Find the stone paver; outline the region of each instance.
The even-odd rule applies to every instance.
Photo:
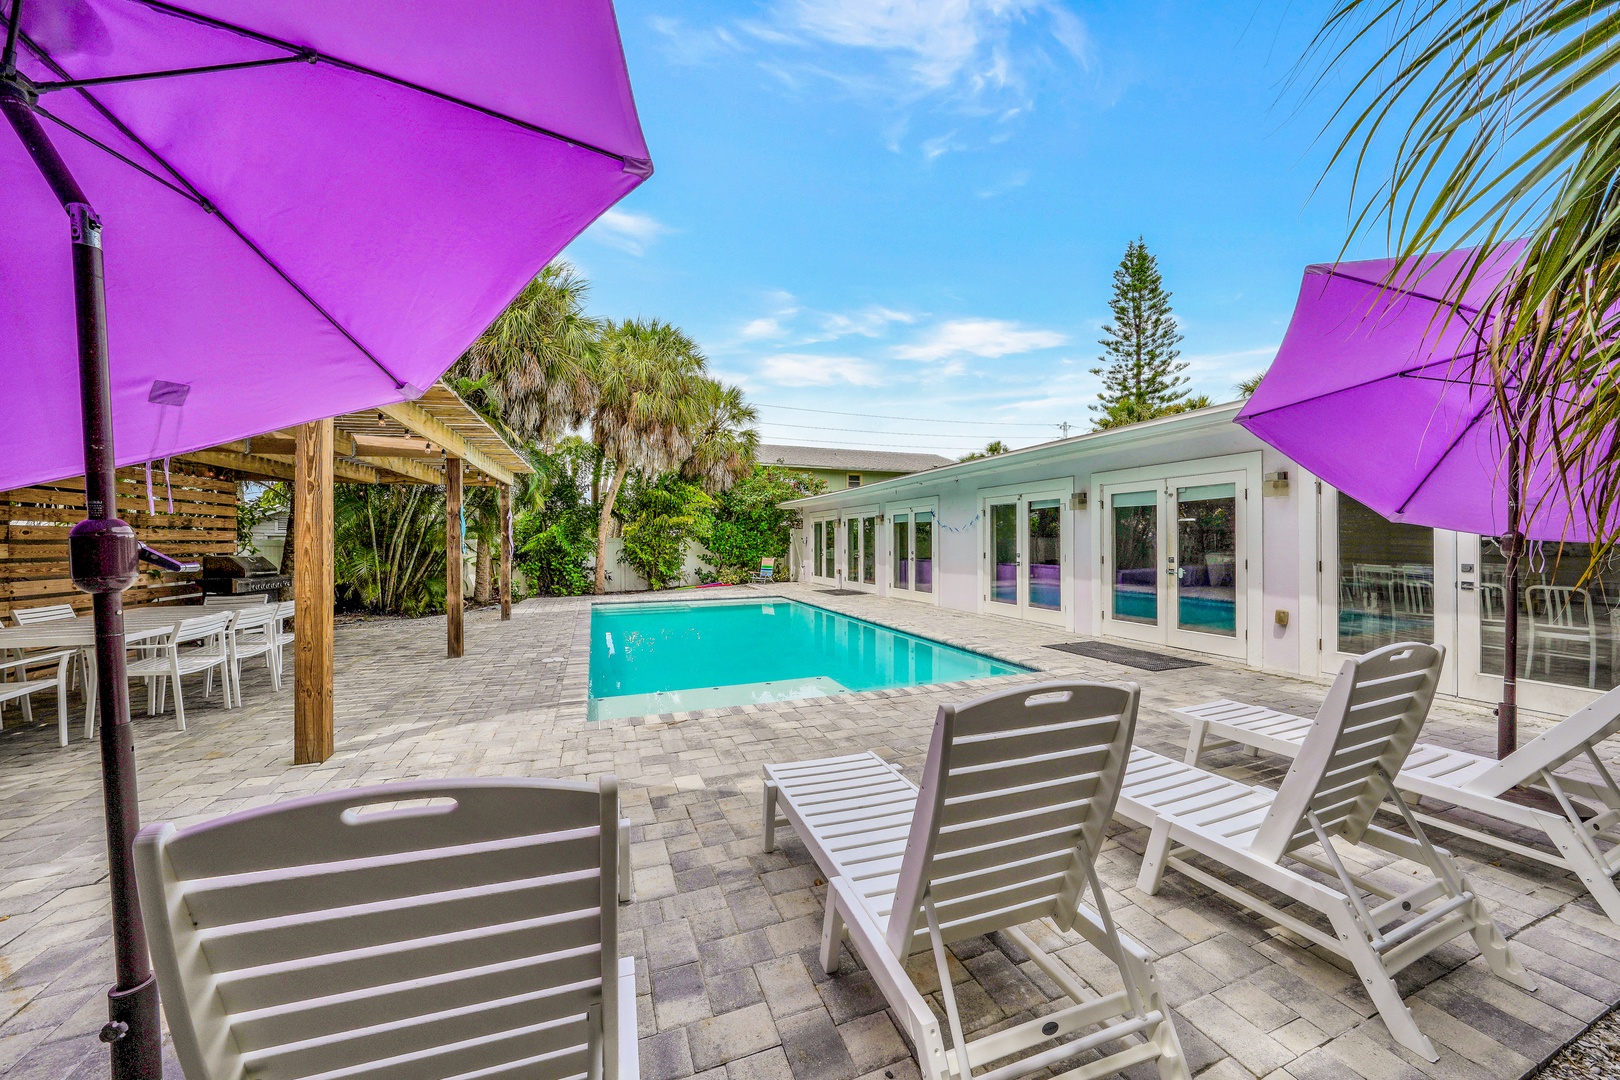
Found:
[[[584,719],[589,686],[589,600],[525,601],[505,625],[491,611],[468,614],[466,658],[444,659],[442,619],[344,621],[337,637],[337,754],[320,767],[291,766],[291,693],[272,694],[261,668],[246,672],[246,707],[229,713],[196,699],[182,734],[169,716],[147,718],[137,689],[136,736],[144,820],[186,823],[303,794],[410,777],[618,774],[631,833],[636,900],[621,915],[622,947],[637,957],[642,1069],[649,1080],[916,1080],[919,1071],[869,975],[854,961],[829,979],[816,959],[826,885],[793,831],[779,830],[780,850],[760,851],[760,765],[870,748],[918,776],[936,706],[1005,685],[1057,676],[1139,681],[1144,687],[1138,741],[1177,756],[1186,731],[1165,710],[1220,695],[1308,713],[1323,687],[1212,661],[1208,666],[1153,674],[1043,648],[1074,636],[1047,628],[868,596],[834,597],[786,583],[770,590],[1035,667],[1034,675],[597,723]],[[1116,827],[1098,865],[1116,920],[1152,952],[1193,1070],[1203,1078],[1516,1077],[1531,1071],[1620,999],[1620,929],[1602,916],[1566,874],[1464,842],[1451,845],[1542,987],[1530,995],[1489,976],[1471,945],[1459,942],[1402,973],[1402,992],[1443,1055],[1434,1065],[1395,1045],[1353,975],[1174,873],[1155,897],[1134,888],[1143,834]],[[105,1052],[95,1040],[111,966],[98,766],[93,745],[81,739],[60,750],[49,703],[29,726],[0,731],[0,1075],[7,1080],[105,1076]],[[950,971],[970,1030],[1017,1022],[1049,1010],[1060,992],[1011,942],[997,934],[956,945]],[[1470,705],[1437,704],[1426,739],[1488,753],[1495,737],[1488,714]],[[1047,925],[1031,931],[1101,993],[1118,980],[1090,946]],[[1209,756],[1210,764],[1248,780],[1276,784],[1286,763],[1230,750]],[[935,965],[924,956],[909,964],[920,989],[940,1009]],[[714,590],[716,597],[760,590]]]

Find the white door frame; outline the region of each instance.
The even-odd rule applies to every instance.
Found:
[[[1092,547],[1097,556],[1096,624],[1102,636],[1115,636],[1242,659],[1254,668],[1262,665],[1263,551],[1261,484],[1262,460],[1259,451],[1187,460],[1093,474],[1089,500],[1096,509],[1091,515]],[[1236,637],[1176,629],[1172,624],[1167,556],[1175,538],[1166,500],[1174,498],[1174,486],[1206,478],[1213,482],[1234,482],[1237,502],[1235,573],[1240,575],[1236,598]],[[1109,495],[1119,490],[1141,490],[1145,488],[1156,490],[1159,520],[1158,565],[1158,620],[1154,626],[1113,619],[1111,612],[1111,563]]]
[[[884,584],[885,593],[889,596],[937,606],[939,593],[939,499],[935,497],[911,502],[883,504],[884,526],[879,530],[885,534],[886,559],[879,577]],[[934,577],[931,592],[920,592],[915,589],[915,563],[911,569],[911,579],[905,588],[898,587],[893,578],[893,528],[895,517],[904,514],[908,519],[908,543],[914,550],[916,516],[919,512],[932,514],[934,529],[932,541],[934,554],[933,559]]]
[[[855,507],[843,508],[840,512],[844,535],[838,553],[840,559],[845,565],[841,587],[875,593],[881,593],[883,578],[881,570],[884,549],[882,511],[881,506],[874,503]],[[874,583],[866,583],[860,579],[861,569],[859,565],[849,566],[851,528],[855,529],[860,562],[865,560],[864,536],[858,536],[862,520],[869,517],[874,519]]]
[[[981,556],[978,571],[979,612],[1068,628],[1074,626],[1074,567],[1068,557],[1073,548],[1064,539],[1072,535],[1075,519],[1070,505],[1075,479],[1069,476],[1033,482],[978,490]],[[1060,607],[1056,611],[1032,606],[1028,603],[1029,567],[1027,555],[1028,507],[1031,501],[1054,500],[1059,504]],[[992,504],[1009,503],[1016,504],[1015,528],[1019,555],[1016,604],[1010,605],[990,601],[992,528],[989,509]]]

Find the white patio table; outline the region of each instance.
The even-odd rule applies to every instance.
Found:
[[[84,692],[87,735],[90,729],[89,720],[94,714],[98,689],[93,620],[85,615],[70,620],[64,619],[18,627],[0,628],[0,650],[13,649],[20,650],[78,648],[86,664],[87,682]],[[126,643],[132,644],[171,632],[176,623],[203,612],[199,607],[150,607],[127,609],[124,614]]]

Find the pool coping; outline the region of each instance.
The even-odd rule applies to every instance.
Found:
[[[810,600],[775,592],[761,593],[756,586],[739,586],[725,589],[723,596],[691,600],[670,599],[668,590],[608,597],[587,597],[574,611],[575,622],[565,676],[570,687],[576,683],[570,676],[582,676],[584,689],[581,698],[568,693],[558,707],[557,720],[583,723],[593,727],[617,724],[677,724],[700,718],[737,715],[800,705],[803,699],[594,720],[589,718],[590,616],[597,606],[627,606],[656,603],[704,603],[753,600],[803,604],[849,619],[1026,670],[976,679],[925,683],[863,691],[848,691],[814,700],[886,700],[945,689],[980,687],[995,688],[1047,672],[1046,668],[993,653],[979,647],[959,644],[940,636],[918,633]]]

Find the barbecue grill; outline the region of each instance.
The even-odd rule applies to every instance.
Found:
[[[222,595],[245,595],[276,592],[291,585],[291,577],[280,573],[278,568],[263,557],[255,555],[204,555],[203,560],[202,588],[205,594]]]

